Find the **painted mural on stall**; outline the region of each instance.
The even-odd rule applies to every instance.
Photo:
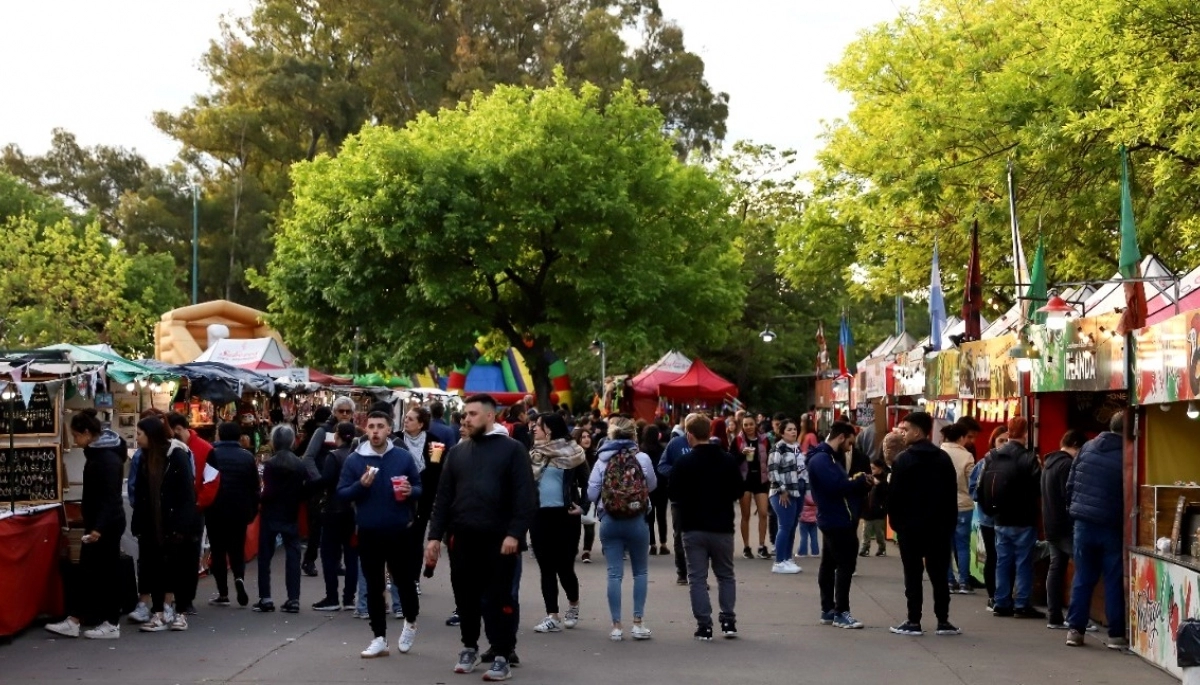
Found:
[[[1199,574],[1183,567],[1155,558],[1136,554],[1131,555],[1131,600],[1129,608],[1129,632],[1133,651],[1154,664],[1182,678],[1182,670],[1176,666],[1176,636],[1180,623],[1188,618],[1200,618],[1200,607],[1196,589]]]

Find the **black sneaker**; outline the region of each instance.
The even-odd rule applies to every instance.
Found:
[[[456,610],[446,619],[445,626],[456,627],[460,625],[460,618],[458,613]]]
[[[737,638],[738,634],[735,621],[730,619],[721,620],[721,631],[724,638],[731,639]]]
[[[1017,618],[1045,619],[1047,614],[1031,606],[1017,608],[1013,611],[1012,615]]]
[[[1014,609],[1010,607],[1008,608],[1004,608],[993,606],[992,614],[996,617],[1013,617],[1015,614]]]
[[[341,611],[342,605],[335,599],[325,598],[312,605],[312,609],[318,611]]]
[[[953,581],[949,583],[949,590],[951,594],[957,594],[960,588],[958,583]]]
[[[961,630],[947,621],[939,621],[937,626],[936,635],[962,635]]]
[[[509,654],[508,659],[508,663],[510,667],[515,668],[521,667],[520,660],[516,652],[514,651]]]
[[[657,556],[658,554],[658,549],[654,544],[650,544],[649,549],[649,555],[653,556]]]
[[[880,550],[876,552],[875,556],[878,557],[886,557],[887,553],[885,549],[880,549]]]
[[[746,559],[753,559],[754,555],[750,547],[746,546],[743,550],[742,556]]]
[[[757,555],[758,559],[772,559],[773,555],[769,552],[767,547],[765,545],[759,547]]]
[[[711,625],[699,625],[694,634],[694,638],[699,641],[704,641],[708,642],[713,640],[713,629]]]
[[[249,597],[245,589],[244,579],[240,578],[236,578],[234,582],[239,606],[246,607],[249,603]]]
[[[298,600],[289,600],[282,605],[281,610],[286,613],[293,613],[291,614],[299,613],[300,609],[300,605]]]
[[[865,549],[860,551],[859,556],[862,557],[868,557],[870,551]]]
[[[890,632],[894,634],[909,636],[919,636],[923,635],[923,631],[920,625],[911,621],[905,621],[904,623],[890,628]]]
[[[302,564],[301,569],[304,575],[311,577],[317,577],[318,575],[314,562],[306,562]]]
[[[273,602],[260,600],[253,605],[252,611],[256,612],[265,613],[273,612],[276,610]]]
[[[211,606],[224,607],[230,606],[230,601],[227,595],[219,595],[209,600],[208,604]]]
[[[677,585],[682,586],[688,586],[689,582],[686,576],[677,576]]]

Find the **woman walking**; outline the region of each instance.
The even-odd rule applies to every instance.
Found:
[[[770,485],[770,502],[778,520],[778,530],[775,542],[775,561],[771,573],[784,574],[795,574],[803,571],[792,559],[796,529],[807,489],[805,479],[805,456],[800,452],[798,425],[790,419],[780,422],[780,439],[768,459],[768,469]]]
[[[591,551],[594,544],[595,536],[596,521],[593,515],[595,504],[589,500],[584,500],[581,519],[583,530],[583,550],[580,558],[583,563],[591,564]],[[572,434],[573,441],[580,446],[584,452],[589,475],[596,462],[596,454],[593,444],[592,437],[589,427],[576,427]]]
[[[83,637],[91,639],[114,639],[120,636],[119,562],[120,542],[126,524],[121,492],[124,461],[127,453],[126,444],[114,431],[103,429],[95,409],[87,409],[72,415],[70,429],[75,446],[83,449],[86,460],[83,475],[82,513],[85,532],[80,553],[80,575],[83,585],[76,610],[61,622],[47,625],[46,630],[68,637],[79,637],[82,625],[93,626],[81,632]]]
[[[533,628],[538,633],[560,632],[564,628],[574,628],[579,620],[579,582],[574,569],[574,562],[580,539],[583,492],[588,480],[588,469],[584,450],[570,439],[565,420],[557,414],[542,414],[534,426],[534,447],[530,452],[531,465],[538,488],[539,506],[530,534],[534,554],[541,574],[541,589],[548,616]],[[564,616],[559,613],[558,588],[561,583],[569,605]]]
[[[766,543],[768,524],[769,493],[768,470],[769,442],[766,437],[758,433],[757,423],[751,415],[742,419],[741,430],[730,443],[729,451],[738,459],[744,483],[744,493],[740,503],[740,526],[743,545],[743,557],[747,559],[755,558],[750,546],[750,520],[751,504],[754,504],[758,524],[757,537],[759,544],[757,553],[758,559],[771,559]]]
[[[588,499],[597,503],[600,523],[600,538],[608,569],[607,595],[613,627],[609,638],[616,642],[623,639],[621,600],[625,553],[630,556],[633,578],[633,625],[630,632],[634,640],[651,639],[652,631],[644,626],[643,620],[648,584],[649,531],[644,519],[645,508],[649,506],[649,494],[657,485],[656,475],[649,457],[639,451],[635,442],[636,426],[630,418],[615,416],[608,421],[608,439],[600,450],[588,484]]]

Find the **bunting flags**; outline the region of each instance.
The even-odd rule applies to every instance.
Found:
[[[1044,313],[1040,313],[1036,311],[1048,302],[1048,286],[1045,262],[1044,243],[1040,236],[1032,268],[1031,283],[1026,293],[1024,302],[1028,304],[1030,315],[1029,320],[1034,323],[1044,325],[1048,316]]]
[[[933,351],[941,350],[947,319],[941,281],[937,242],[935,238],[932,262],[929,302],[929,311],[931,324],[930,343]]]
[[[896,295],[896,323],[895,336],[898,338],[903,336],[906,331],[906,324],[904,304],[904,300],[902,295]]]
[[[816,371],[818,375],[829,369],[829,359],[826,340],[823,327],[823,322],[819,322],[816,336],[817,348]]]
[[[29,407],[31,403],[31,398],[34,390],[37,383],[33,382],[23,382],[25,381],[16,383],[23,402],[26,407]]]
[[[973,341],[981,339],[982,283],[982,279],[978,237],[978,220],[974,220],[971,232],[971,253],[968,267],[963,306],[961,312],[961,317],[965,323],[965,327],[963,341]]]
[[[853,346],[853,338],[850,329],[847,312],[844,309],[841,317],[839,335],[839,376],[844,377],[851,375],[848,361],[851,347]]]
[[[1127,279],[1140,278],[1142,275],[1140,266],[1141,256],[1138,246],[1132,204],[1128,165],[1128,154],[1125,147],[1121,145],[1121,188],[1120,203],[1121,207],[1119,268],[1121,276]],[[1124,334],[1145,326],[1148,313],[1144,284],[1140,282],[1124,282],[1126,306],[1118,325],[1118,333]]]

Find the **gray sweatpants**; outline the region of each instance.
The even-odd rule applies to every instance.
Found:
[[[712,626],[712,606],[707,587],[707,581],[710,564],[717,579],[720,620],[735,620],[736,586],[733,561],[734,539],[733,533],[718,533],[698,531],[683,531],[682,536],[683,549],[686,556],[691,604],[694,616],[699,626]]]

